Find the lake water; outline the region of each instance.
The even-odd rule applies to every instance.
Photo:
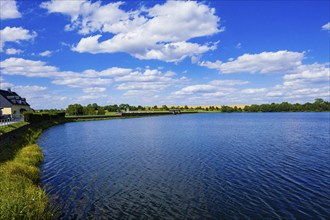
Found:
[[[42,167],[42,185],[50,195],[57,195],[56,200],[60,207],[61,219],[84,219],[88,218],[107,219],[286,219],[328,219],[330,215],[330,176],[329,113],[247,113],[227,114],[211,113],[111,120],[68,123],[50,128],[43,133],[39,141],[45,156],[45,161]]]

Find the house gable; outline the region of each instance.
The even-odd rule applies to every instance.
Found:
[[[4,97],[0,94],[0,108],[12,107],[10,106],[12,106],[11,102],[10,102]]]
[[[26,99],[19,96],[17,93],[13,92],[9,89],[7,91],[5,90],[0,90],[0,98],[1,96],[0,103],[0,107],[10,107],[14,105],[30,106],[26,101]]]

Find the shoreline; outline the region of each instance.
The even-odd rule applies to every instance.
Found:
[[[56,215],[56,204],[50,203],[50,196],[41,188],[40,181],[40,168],[43,161],[43,155],[42,148],[36,144],[43,131],[54,126],[70,122],[74,122],[100,120],[123,119],[167,115],[174,115],[168,112],[166,113],[127,113],[123,115],[103,117],[105,116],[70,117],[58,120],[52,120],[35,123],[30,123],[16,129],[0,135],[0,211],[0,215],[6,219],[34,218],[43,219],[53,219]],[[12,199],[14,195],[16,199]]]
[[[4,134],[0,135],[1,142],[0,143],[0,214],[1,218],[6,219],[53,219],[56,215],[56,204],[52,203],[49,195],[40,187],[40,168],[43,161],[43,153],[41,148],[36,143],[43,131],[53,126],[65,123],[71,120],[64,120],[42,121],[44,122],[28,124]]]
[[[40,167],[43,161],[40,157],[43,157],[42,149],[36,144],[43,131],[54,126],[70,122],[75,122],[99,120],[125,119],[167,115],[172,115],[168,113],[164,114],[151,113],[139,114],[135,113],[124,116],[110,116],[106,117],[98,116],[99,117],[92,116],[70,117],[60,120],[46,121],[28,124],[7,133],[0,135],[1,142],[0,143],[0,195],[6,195],[4,196],[0,196],[0,216],[5,216],[10,219],[15,218],[19,218],[30,215],[29,214],[23,215],[19,212],[14,212],[13,210],[18,210],[14,204],[15,208],[13,209],[10,205],[10,196],[5,197],[8,193],[4,188],[9,186],[14,187],[16,191],[21,195],[17,197],[18,203],[23,204],[25,203],[29,207],[27,210],[38,211],[38,207],[43,207],[41,211],[44,214],[43,219],[53,218],[56,213],[51,211],[56,209],[56,204],[51,203],[49,197],[40,185]],[[34,193],[39,195],[40,201],[35,201],[38,205],[33,208],[33,203],[30,204],[25,202],[27,196],[24,192],[25,188],[34,188]],[[34,164],[25,164],[25,162],[17,165],[17,159],[22,158],[21,154],[27,154],[23,151],[30,151],[26,149],[33,149],[39,153],[29,155],[28,158],[23,159],[23,161],[32,161],[37,160]],[[29,169],[23,166],[30,166],[34,166],[34,170],[33,175],[27,172]],[[184,112],[181,114],[198,113],[225,113],[223,112]],[[22,189],[22,184],[14,184],[18,181],[23,181],[26,186]],[[7,207],[1,207],[5,203]],[[281,113],[291,113],[289,112],[278,112]],[[264,112],[256,112],[260,114]],[[301,112],[305,114],[309,112]],[[9,167],[15,167],[12,169]]]

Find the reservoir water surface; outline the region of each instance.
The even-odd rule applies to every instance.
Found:
[[[284,219],[327,219],[330,215],[330,180],[329,113],[246,113],[228,114],[210,113],[111,120],[68,123],[52,127],[43,133],[38,143],[42,147],[45,157],[42,167],[42,187],[53,197],[60,208],[60,219],[84,219],[88,218],[105,219]]]

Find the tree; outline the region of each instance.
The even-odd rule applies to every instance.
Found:
[[[96,113],[95,103],[93,105],[89,104],[87,106],[83,107],[83,114],[86,115],[95,115]]]
[[[166,105],[162,105],[162,109],[164,110],[168,110],[168,107]]]
[[[324,100],[321,98],[317,98],[315,99],[313,104],[318,105],[320,105],[324,103]]]
[[[79,104],[72,104],[68,106],[66,110],[66,114],[71,115],[83,115],[83,106]]]
[[[99,107],[98,111],[98,115],[105,115],[105,109],[103,107]]]

